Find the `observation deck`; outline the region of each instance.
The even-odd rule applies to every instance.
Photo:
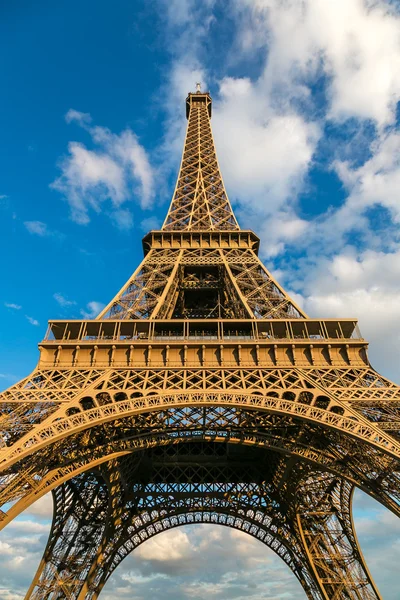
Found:
[[[361,336],[356,319],[297,319],[252,320],[248,319],[128,320],[80,320],[72,321],[56,320],[50,322],[45,338],[40,345],[41,354],[40,363],[42,367],[56,366],[61,367],[111,366],[116,367],[219,367],[234,368],[238,366],[291,367],[368,366],[367,343]]]

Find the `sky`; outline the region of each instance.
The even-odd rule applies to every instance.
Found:
[[[363,336],[369,341],[372,366],[399,384],[398,359],[400,351],[400,125],[400,6],[396,0],[170,0],[58,1],[3,0],[0,7],[0,249],[2,276],[0,288],[0,388],[6,388],[33,370],[38,359],[37,345],[45,333],[48,318],[94,318],[133,272],[142,257],[141,238],[149,229],[160,226],[170,201],[180,161],[186,123],[183,101],[198,80],[213,96],[213,132],[226,189],[242,228],[252,228],[261,238],[260,256],[278,280],[311,317],[358,317]],[[305,598],[290,572],[259,544],[228,529],[179,529],[156,537],[124,562],[104,591],[104,598],[226,598]],[[6,530],[0,538],[0,570],[0,600],[21,600],[43,546],[51,512],[48,499]],[[360,495],[357,500],[357,528],[385,600],[396,599],[394,557],[399,556],[400,530],[388,513]],[[177,551],[166,560],[164,549],[172,547]]]

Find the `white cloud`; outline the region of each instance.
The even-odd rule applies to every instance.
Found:
[[[24,595],[17,593],[15,593],[2,587],[0,587],[0,598],[2,598],[2,600],[23,600],[24,596]]]
[[[84,113],[73,109],[69,109],[65,116],[65,119],[68,124],[75,121],[76,122],[80,125],[82,126],[86,126],[90,124],[92,120],[91,115],[88,113]]]
[[[64,234],[56,230],[51,230],[46,223],[39,221],[25,221],[24,225],[28,232],[33,235],[36,235],[43,238],[46,237],[55,240],[61,241],[65,238]]]
[[[51,492],[43,496],[28,508],[24,514],[24,518],[31,516],[51,519],[53,514],[53,501]]]
[[[77,302],[68,299],[60,293],[54,293],[53,297],[61,307],[66,308],[64,307],[69,307],[77,304],[75,303]]]
[[[170,26],[193,26],[193,17],[195,12],[200,11],[201,7],[195,0],[167,0],[163,3],[167,13],[167,18]],[[201,4],[208,9],[211,9],[214,5],[216,0],[203,0]],[[198,31],[198,26],[202,24],[198,22],[195,31]]]
[[[89,114],[70,109],[66,116],[67,123],[74,121],[89,132],[95,145],[95,150],[89,150],[82,143],[70,142],[68,146],[69,154],[60,161],[61,175],[50,186],[61,192],[69,203],[72,219],[79,224],[87,224],[90,220],[90,211],[101,212],[105,202],[110,201],[112,209],[110,213],[113,220],[119,228],[129,228],[132,224],[128,209],[120,209],[123,203],[135,196],[143,209],[151,205],[154,194],[154,173],[147,154],[137,137],[130,129],[126,129],[119,135],[114,134],[105,127],[89,126],[91,119]]]
[[[151,539],[146,543],[141,545],[136,551],[137,557],[145,561],[159,562],[172,561],[179,561],[187,557],[194,552],[186,532],[181,530],[177,530],[168,536],[164,535],[156,536]]]
[[[4,303],[4,305],[8,308],[15,310],[21,310],[22,306],[15,303]]]
[[[161,228],[162,224],[161,220],[157,217],[155,216],[151,216],[141,220],[140,225],[141,230],[145,232],[146,233],[152,230],[157,230]]]
[[[115,156],[121,163],[125,169],[126,173],[135,181],[140,183],[141,188],[140,192],[140,205],[144,208],[150,205],[153,195],[153,172],[146,152],[143,146],[141,146],[136,135],[129,129],[124,131],[118,136],[112,133],[108,129],[101,127],[94,127],[90,131],[95,142],[104,146],[110,154]]]
[[[27,315],[25,315],[26,319],[28,320],[31,325],[38,326],[40,325],[39,321],[32,317]]]
[[[8,527],[9,532],[21,533],[25,535],[34,534],[40,534],[48,532],[48,523],[40,523],[34,520],[22,518],[19,520],[16,519],[9,524]]]
[[[91,301],[86,305],[86,309],[81,309],[80,313],[84,319],[94,319],[102,310],[105,306],[103,303],[95,301]]]
[[[0,541],[0,555],[11,555],[14,553],[12,547],[9,543]]]
[[[50,233],[46,224],[40,221],[25,221],[24,224],[29,233],[43,237],[48,236]]]
[[[351,117],[364,121],[373,119],[381,135],[371,149],[373,155],[391,155],[391,174],[379,170],[377,158],[353,174],[351,165],[336,163],[337,172],[344,179],[367,182],[367,172],[377,167],[375,177],[369,183],[368,200],[363,193],[363,206],[381,203],[393,211],[398,211],[398,146],[398,133],[385,133],[383,126],[394,123],[396,103],[400,96],[400,17],[391,5],[384,1],[342,0],[331,4],[321,0],[308,0],[300,3],[295,0],[240,0],[229,5],[237,29],[224,58],[229,64],[229,56],[253,58],[255,51],[258,59],[265,53],[257,78],[234,77],[219,79],[219,95],[214,97],[214,115],[213,128],[222,169],[231,198],[238,202],[238,213],[243,225],[268,219],[270,223],[264,225],[267,243],[266,254],[273,256],[284,250],[285,244],[307,232],[310,239],[327,235],[327,240],[342,244],[342,234],[352,228],[365,229],[367,222],[359,217],[357,207],[360,203],[355,196],[334,219],[326,219],[326,226],[315,225],[314,234],[296,214],[296,201],[313,160],[313,155],[321,138],[324,120],[341,120]],[[199,3],[189,1],[181,3],[180,10],[171,7],[166,11],[170,28],[169,42],[175,55],[169,78],[169,98],[176,115],[176,105],[192,87],[195,80],[206,80],[210,77],[204,72],[204,42],[207,28],[200,25],[195,26]],[[167,152],[179,153],[183,137],[184,121],[175,117],[167,122]],[[327,105],[324,113],[316,114],[312,88],[321,84],[321,74],[325,77]],[[177,29],[188,23],[191,31],[191,40],[186,39],[182,49],[182,38],[176,35]],[[215,17],[212,2],[202,7],[208,27]],[[270,224],[274,220],[282,226],[278,228]]]
[[[168,25],[168,50],[176,55],[181,54],[186,55],[186,66],[190,68],[194,65],[202,51],[204,52],[204,40],[210,33],[210,26],[217,21],[212,9],[217,5],[216,0],[203,0],[200,2],[196,0],[159,0],[158,5],[164,10],[163,19]],[[193,81],[189,89],[193,89],[194,82],[205,80],[198,79]]]
[[[269,594],[276,599],[285,598],[285,593],[292,593],[292,599],[301,598],[302,591],[296,580],[288,571],[287,567],[262,544],[246,534],[222,527],[205,525],[197,525],[176,529],[161,533],[138,547],[121,566],[103,592],[106,600],[111,599],[113,591],[120,589],[120,583],[125,581],[127,597],[134,589],[139,598],[148,596],[151,588],[154,598],[161,594],[166,598],[183,600],[190,598],[202,599],[206,597],[225,598],[259,598],[262,594]]]
[[[339,120],[353,116],[365,119],[374,119],[379,126],[393,122],[396,99],[400,94],[400,49],[399,28],[400,18],[391,4],[381,0],[372,2],[361,0],[337,0],[333,3],[322,0],[306,0],[300,3],[296,0],[241,0],[234,4],[242,20],[241,34],[242,48],[249,51],[262,47],[268,48],[268,62],[263,76],[270,94],[278,86],[289,92],[289,99],[304,95],[304,82],[323,73],[328,79],[329,117]]]
[[[308,123],[291,109],[280,115],[270,106],[268,97],[264,96],[262,86],[259,82],[253,83],[248,79],[239,79],[227,78],[221,81],[219,101],[215,103],[213,126],[222,170],[229,185],[231,196],[237,198],[242,205],[254,212],[269,214],[278,208],[288,199],[296,196],[304,176],[307,171],[320,134],[318,126],[314,123]]]
[[[38,566],[47,538],[51,522],[50,518],[45,522],[37,522],[25,514],[12,522],[1,532],[0,551],[2,558],[0,566],[0,598],[6,600],[23,600],[32,578]]]
[[[133,217],[131,212],[127,209],[121,209],[111,212],[111,218],[116,226],[123,231],[129,231],[133,226]]]
[[[346,201],[345,206],[337,212],[336,221],[338,225],[342,222],[342,228],[355,227],[360,217],[368,208],[379,205],[388,209],[395,223],[400,224],[400,200],[398,191],[400,187],[400,131],[390,130],[375,139],[370,148],[371,156],[362,166],[354,168],[349,162],[335,161],[334,166],[337,173],[349,192],[349,196]]]
[[[385,375],[394,380],[399,382],[398,367],[398,356],[400,352],[400,331],[398,325],[400,321],[400,249],[391,253],[378,252],[369,250],[357,254],[353,248],[347,248],[341,254],[336,254],[333,258],[317,257],[315,263],[303,264],[301,280],[293,279],[292,284],[301,291],[302,298],[300,302],[310,317],[320,318],[338,317],[359,319],[361,333],[370,343],[370,357],[374,366]]]
[[[240,208],[236,211],[240,220],[245,222],[247,227],[253,229],[262,240],[262,244],[260,248],[260,255],[264,258],[273,258],[284,252],[286,242],[294,245],[298,241],[302,241],[303,236],[308,233],[311,227],[310,223],[303,219],[299,218],[291,208],[283,208],[269,214],[260,212],[251,211],[251,205],[246,209]]]
[[[123,169],[111,158],[105,154],[87,150],[83,145],[73,141],[68,146],[70,154],[60,164],[62,175],[51,186],[65,195],[70,205],[72,219],[79,224],[86,224],[90,221],[89,214],[89,207],[100,213],[100,203],[109,197],[116,206],[125,198],[126,193]]]

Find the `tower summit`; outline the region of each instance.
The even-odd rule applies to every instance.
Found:
[[[182,160],[172,201],[161,230],[149,232],[143,239],[144,258],[131,277],[95,320],[51,320],[44,340],[39,344],[40,356],[35,372],[0,394],[2,437],[0,453],[0,528],[7,524],[46,492],[53,492],[54,516],[47,547],[25,599],[44,600],[96,600],[112,572],[132,550],[159,532],[185,524],[214,523],[245,531],[276,552],[293,572],[310,600],[376,600],[381,598],[367,568],[355,535],[352,513],[352,495],[356,486],[400,516],[400,388],[380,375],[369,365],[367,346],[354,319],[311,319],[298,307],[258,258],[259,238],[251,231],[240,229],[223,185],[210,124],[212,100],[199,86],[186,100],[188,123]]]
[[[170,207],[163,226],[163,230],[238,230],[239,226],[233,213],[223,182],[216,154],[210,121],[212,101],[209,93],[198,92],[189,94],[186,101],[186,113],[188,121],[187,131],[181,165],[177,182]]]

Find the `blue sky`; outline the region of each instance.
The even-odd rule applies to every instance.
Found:
[[[2,274],[0,293],[0,387],[5,388],[32,371],[37,361],[37,347],[50,318],[94,316],[115,294],[141,260],[141,236],[161,223],[167,209],[179,165],[185,127],[184,98],[199,80],[214,98],[212,125],[225,184],[242,227],[252,227],[262,238],[261,255],[271,270],[312,317],[359,317],[362,333],[371,342],[370,356],[374,366],[383,374],[399,383],[398,360],[400,349],[400,199],[400,143],[398,103],[400,99],[400,17],[397,3],[383,0],[303,0],[208,0],[102,1],[36,2],[3,0],[0,10],[0,79],[2,86],[0,118],[0,244]],[[152,568],[137,571],[142,591],[163,572],[149,558]],[[179,535],[174,542],[195,551],[204,536],[192,533],[187,540]],[[389,537],[382,555],[390,557],[399,546],[399,535]],[[387,576],[381,587],[386,599],[395,599],[394,581]],[[199,577],[189,569],[182,577],[182,585]],[[7,600],[20,600],[18,596],[0,591]],[[370,531],[366,547],[378,543]],[[230,534],[225,534],[220,544],[231,545]],[[219,573],[222,597],[227,583]],[[269,598],[285,598],[276,589]],[[225,566],[228,573],[238,556]]]

